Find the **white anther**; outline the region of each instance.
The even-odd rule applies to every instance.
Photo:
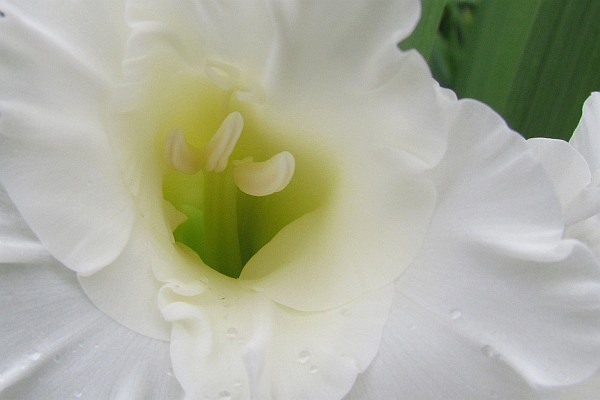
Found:
[[[234,167],[233,176],[236,186],[244,193],[254,196],[266,196],[285,189],[291,180],[293,176],[295,168],[295,161],[294,157],[291,153],[284,151],[263,162],[254,162],[251,157],[240,161],[234,161]]]
[[[237,85],[239,78],[239,70],[232,66],[227,64],[216,61],[208,61],[205,68],[206,73],[209,78],[220,88],[225,91],[229,91],[234,89]]]
[[[227,166],[229,158],[241,134],[243,128],[244,122],[242,115],[238,112],[231,112],[225,119],[204,150],[205,158],[204,169],[207,171],[222,172]]]
[[[196,174],[201,168],[201,160],[202,158],[200,152],[188,144],[183,133],[180,129],[174,129],[167,138],[165,148],[165,159],[170,166],[179,171],[188,174]]]

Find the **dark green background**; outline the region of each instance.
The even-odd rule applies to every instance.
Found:
[[[511,127],[527,137],[541,136],[568,139],[579,121],[583,103],[592,91],[600,91],[600,0],[423,0],[423,16],[413,35],[400,44],[402,49],[415,48],[428,60],[435,78],[444,86],[451,88],[461,97],[477,98],[491,106],[502,115]]]

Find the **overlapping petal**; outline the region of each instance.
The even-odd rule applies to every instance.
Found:
[[[108,126],[107,111],[111,87],[118,74],[123,43],[121,35],[126,32],[119,3],[109,5],[76,3],[66,10],[60,2],[23,1],[16,3],[2,3],[3,18],[0,22],[2,63],[0,77],[2,96],[0,100],[0,179],[22,216],[53,255],[70,268],[85,273],[90,273],[107,265],[116,258],[129,237],[134,210],[115,163],[105,132]]]
[[[43,263],[39,262],[33,265],[0,265],[0,308],[2,312],[2,322],[0,326],[0,342],[2,346],[2,356],[0,360],[0,390],[4,399],[62,399],[79,398],[102,399],[152,399],[181,398],[181,389],[174,376],[169,358],[169,343],[148,338],[132,331],[111,319],[91,304],[79,286],[75,274],[47,256]]]
[[[450,146],[441,164],[431,171],[438,188],[438,204],[429,235],[419,256],[396,284],[394,303],[379,355],[363,378],[359,380],[351,398],[371,395],[376,398],[395,393],[398,398],[435,399],[442,393],[449,398],[487,399],[500,398],[538,398],[533,388],[550,388],[576,383],[587,378],[595,371],[599,357],[597,332],[600,327],[597,312],[600,283],[600,272],[589,249],[573,241],[562,239],[563,226],[559,203],[552,200],[553,188],[550,182],[542,179],[542,170],[533,157],[525,153],[525,142],[510,131],[497,116],[480,104],[464,100],[460,104],[450,137]]]
[[[13,263],[34,262],[47,256],[47,251],[24,221],[12,203],[4,189],[0,185],[0,263]]]
[[[588,164],[591,171],[595,172],[600,170],[600,139],[600,134],[597,133],[600,131],[600,92],[593,92],[584,104],[582,118],[573,134],[570,142],[577,151],[584,157]]]
[[[597,227],[595,222],[600,212],[600,166],[597,160],[600,147],[600,93],[593,93],[584,104],[582,119],[576,129],[570,142],[542,138],[530,139],[527,143],[542,163],[550,176],[561,199],[566,222],[569,227],[568,235],[582,239],[589,237],[585,242],[595,247],[598,245],[595,232]]]

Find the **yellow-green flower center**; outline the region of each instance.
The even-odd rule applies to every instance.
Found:
[[[174,230],[175,240],[193,249],[208,266],[228,276],[237,278],[248,260],[262,248],[281,229],[295,219],[314,209],[323,202],[329,187],[327,170],[318,150],[309,149],[315,145],[313,137],[305,132],[282,132],[280,127],[261,112],[262,93],[256,89],[249,90],[237,85],[236,71],[230,67],[217,64],[210,65],[205,76],[182,80],[177,96],[162,123],[160,144],[163,148],[166,164],[163,185],[163,196],[188,218]]]

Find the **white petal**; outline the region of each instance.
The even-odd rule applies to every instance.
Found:
[[[528,140],[530,147],[541,161],[552,179],[560,196],[564,211],[566,224],[570,225],[584,220],[600,213],[600,187],[597,183],[600,171],[593,169],[599,167],[595,158],[600,151],[600,116],[600,94],[594,93],[586,102],[584,106],[584,114],[574,134],[570,144],[560,140],[538,138]]]
[[[529,146],[541,162],[553,181],[562,204],[564,208],[590,183],[591,175],[586,161],[571,145],[561,140],[541,138],[534,138],[527,141]]]
[[[386,64],[397,57],[397,43],[409,34],[417,23],[419,9],[419,2],[410,0],[368,2],[339,0],[315,3],[274,1],[270,4],[276,26],[275,47],[276,52],[271,60],[271,71],[276,79],[284,78],[294,85],[303,85],[305,91],[327,93],[326,89],[342,82],[355,87],[373,83],[373,78],[379,78],[373,67],[380,62]]]
[[[592,172],[600,170],[600,92],[594,92],[586,101],[583,108],[583,115],[570,141],[574,148],[581,153],[586,160]]]
[[[442,393],[449,398],[471,399],[500,398],[537,398],[525,384],[548,388],[576,383],[590,376],[597,369],[600,358],[597,335],[600,324],[596,305],[600,297],[600,270],[589,250],[573,241],[563,241],[560,205],[554,198],[553,187],[527,149],[522,138],[510,133],[502,121],[481,104],[469,101],[460,102],[445,159],[432,172],[438,191],[438,204],[431,224],[430,233],[419,256],[397,282],[395,302],[379,355],[357,386],[356,393],[380,398],[435,399]]]
[[[81,398],[92,399],[176,399],[181,397],[181,390],[172,373],[169,357],[168,343],[148,338],[135,333],[110,319],[91,304],[79,287],[75,274],[49,259],[45,265],[0,266],[0,354],[0,397],[4,399],[41,399],[56,400]]]
[[[242,285],[262,292],[278,303],[303,311],[317,311],[340,306],[361,294],[382,287],[396,279],[404,270],[419,250],[428,226],[435,198],[431,183],[417,177],[401,174],[410,170],[410,166],[404,164],[394,149],[384,146],[380,149],[367,149],[354,157],[361,157],[361,163],[343,165],[346,175],[331,203],[294,221],[285,227],[247,262],[240,277]],[[348,154],[348,158],[353,159],[353,154]]]
[[[600,327],[595,305],[599,298],[599,271],[590,252],[584,246],[565,243],[549,250],[544,256],[555,256],[555,261],[535,262],[537,251],[533,248],[529,257],[517,257],[496,246],[480,246],[448,238],[444,245],[424,249],[429,253],[419,260],[397,285],[400,292],[430,312],[432,317],[448,321],[450,327],[469,339],[481,349],[492,348],[505,362],[532,385],[551,388],[576,383],[588,377],[597,369],[600,356],[597,339],[597,331]],[[573,247],[572,255],[562,255]],[[461,316],[455,320],[457,311]]]
[[[93,3],[73,5],[67,12],[62,2],[52,1],[41,3],[26,1],[17,4],[3,3],[4,18],[0,21],[0,53],[4,54],[0,69],[0,180],[28,224],[53,255],[72,269],[89,273],[108,264],[119,254],[129,235],[133,214],[130,197],[120,178],[106,135],[106,117],[110,86],[107,81],[116,77],[122,46],[117,2],[111,7]]]
[[[517,374],[499,358],[487,357],[482,351],[482,344],[463,336],[454,330],[448,314],[440,316],[434,315],[427,309],[418,305],[410,298],[399,295],[391,310],[390,321],[385,330],[380,352],[368,370],[359,377],[352,391],[345,400],[383,399],[437,400],[444,399],[478,400],[511,399],[535,399],[534,392]]]
[[[569,238],[573,238],[579,240],[587,245],[600,260],[600,215],[595,215],[591,217],[568,227],[564,235]]]
[[[141,228],[139,221],[134,228],[132,235],[122,254],[111,264],[95,274],[88,276],[80,276],[79,280],[83,289],[94,305],[120,323],[134,331],[156,339],[168,341],[170,334],[170,325],[164,321],[157,304],[157,296],[162,283],[157,280],[152,269],[152,257],[145,234],[140,232]]]
[[[262,82],[262,75],[279,68],[288,70],[298,81],[319,88],[320,80],[306,79],[315,77],[314,72],[326,70],[330,73],[350,74],[360,71],[366,76],[373,58],[389,53],[403,37],[407,36],[417,23],[420,4],[415,0],[366,2],[360,1],[297,2],[293,1],[196,1],[183,5],[179,2],[164,1],[149,8],[147,2],[138,0],[129,2],[128,7],[129,20],[134,24],[146,21],[160,21],[160,25],[169,29],[176,43],[182,44],[185,56],[192,61],[194,54],[202,54],[204,58],[228,63],[242,69]],[[339,69],[338,65],[347,65],[353,68]],[[288,46],[291,52],[280,56],[278,52],[285,53]]]
[[[411,31],[417,20],[419,2],[413,0],[387,1],[372,3],[361,1],[291,2],[270,1],[260,2],[206,1],[174,5],[170,0],[149,6],[145,1],[131,2],[127,13],[134,30],[127,57],[135,63],[148,64],[140,70],[156,71],[173,62],[181,63],[186,68],[202,68],[206,65],[225,65],[221,74],[236,82],[242,92],[258,87],[267,106],[289,126],[301,126],[315,122],[321,135],[326,135],[379,134],[429,163],[436,163],[444,149],[444,137],[440,132],[441,114],[435,112],[437,101],[428,67],[417,53],[402,54],[397,48],[396,43]],[[165,104],[155,108],[160,112],[170,107],[170,96],[164,96]],[[128,90],[126,103],[131,104],[134,91]],[[134,67],[138,82],[144,74]],[[224,86],[219,77],[216,84]],[[355,118],[359,108],[361,118]],[[308,114],[313,121],[305,121]]]
[[[584,384],[578,385],[564,389],[551,398],[551,400],[592,400],[596,398],[600,392],[600,375],[596,375],[594,378],[587,381]]]
[[[0,184],[0,263],[12,263],[31,262],[48,257],[48,253],[31,230],[22,219],[15,207]]]
[[[243,399],[249,398],[265,400],[290,399],[340,399],[351,387],[358,373],[366,368],[378,350],[381,331],[387,318],[392,291],[391,286],[364,296],[340,308],[318,313],[304,313],[278,305],[258,294],[242,290],[232,281],[227,284],[206,286],[172,282],[161,291],[161,307],[166,319],[173,322],[171,351],[175,372],[189,399],[227,397]]]
[[[529,151],[523,138],[509,129],[501,118],[482,103],[466,100],[457,103],[451,128],[447,152],[443,161],[431,173],[437,192],[436,225],[429,228],[442,240],[444,235],[459,234],[475,243],[490,243],[517,252],[521,250],[528,254],[534,248],[539,246],[541,258],[549,243],[553,245],[562,235],[563,223],[560,203],[556,197],[554,187],[542,167]]]

